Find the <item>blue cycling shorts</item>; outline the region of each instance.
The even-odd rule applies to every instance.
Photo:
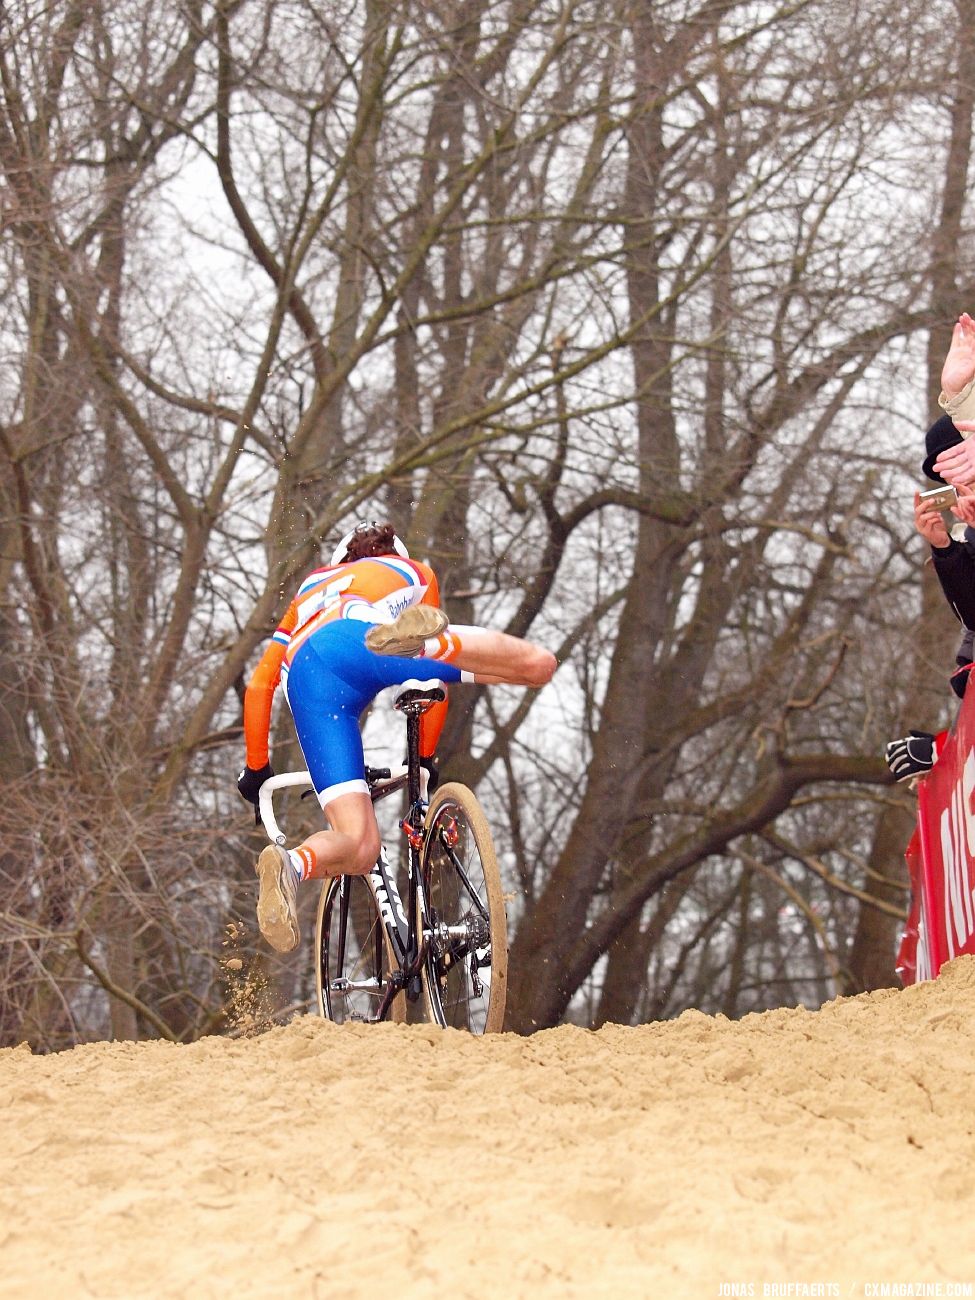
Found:
[[[325,624],[300,646],[282,682],[294,720],[301,749],[321,805],[342,794],[367,790],[359,716],[381,690],[413,679],[435,677],[446,683],[462,681],[462,672],[452,664],[432,659],[405,658],[375,654],[366,648],[364,638],[371,624],[352,619],[339,619]]]

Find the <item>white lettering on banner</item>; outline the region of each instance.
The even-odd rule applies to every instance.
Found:
[[[920,982],[934,978],[930,957],[922,906],[919,910],[919,917],[917,927],[917,943],[915,953],[915,981]]]
[[[948,806],[942,811],[940,824],[944,888],[945,925],[949,959],[955,957],[975,930],[975,914],[970,881],[972,860],[975,856],[975,818],[971,806],[971,797],[975,787],[975,750],[970,750],[960,778],[952,790]]]
[[[975,749],[970,749],[963,770],[961,800],[963,819],[966,833],[967,851],[967,861],[959,882],[961,895],[963,901],[966,921],[966,939],[975,929],[975,907],[973,907],[973,891],[971,885],[971,865],[975,857],[975,814],[972,807],[972,797],[975,792]]]

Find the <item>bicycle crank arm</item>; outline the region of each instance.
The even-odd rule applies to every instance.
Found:
[[[329,987],[331,992],[347,996],[352,993],[359,992],[367,992],[377,993],[382,991],[385,986],[375,977],[359,981],[350,980],[344,977],[339,977],[330,982]]]

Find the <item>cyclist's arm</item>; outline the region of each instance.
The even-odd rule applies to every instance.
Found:
[[[246,755],[246,767],[259,771],[269,763],[269,737],[273,698],[280,681],[282,663],[297,619],[296,607],[293,601],[284,618],[273,636],[252,675],[245,692],[243,714]]]

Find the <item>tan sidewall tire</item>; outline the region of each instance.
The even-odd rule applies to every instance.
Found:
[[[454,804],[461,810],[473,833],[480,857],[484,874],[491,929],[491,990],[484,1032],[500,1032],[503,1028],[507,982],[508,954],[507,919],[499,867],[488,822],[474,793],[465,785],[451,782],[440,786],[432,796],[425,819],[425,827],[428,831],[444,804]],[[435,1021],[430,999],[427,975],[424,971],[423,988],[428,1018]]]
[[[328,1019],[325,1009],[325,1002],[323,994],[322,965],[322,931],[328,893],[334,881],[327,878],[323,883],[318,900],[316,914],[314,960],[315,965],[316,999],[318,1014],[323,1018]]]

